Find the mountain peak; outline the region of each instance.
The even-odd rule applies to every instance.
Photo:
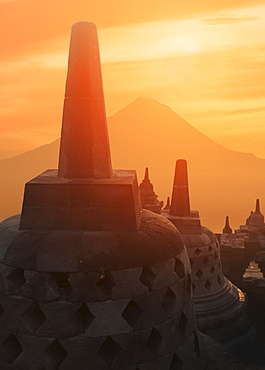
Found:
[[[163,104],[152,98],[150,98],[138,97],[130,103],[115,114],[114,115],[114,116],[119,115],[124,113],[122,112],[126,112],[126,114],[136,112],[145,115],[150,115],[150,112],[152,115],[161,114],[159,115],[168,114],[173,114],[181,119],[182,118],[176,114],[170,107],[164,104]]]

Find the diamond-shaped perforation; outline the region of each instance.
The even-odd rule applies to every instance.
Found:
[[[172,360],[169,370],[183,370],[183,363],[181,359],[175,354],[174,353]]]
[[[3,347],[6,353],[4,358],[1,358],[1,362],[9,364],[13,363],[18,356],[19,356],[22,351],[22,348],[19,342],[12,332],[6,339],[3,344]]]
[[[153,285],[155,281],[156,277],[156,274],[153,273],[149,267],[144,267],[141,275],[139,279],[150,291],[153,291]]]
[[[146,343],[146,348],[156,356],[158,355],[163,339],[162,335],[154,328],[153,328],[148,339]]]
[[[192,287],[191,276],[189,272],[187,279],[186,291],[188,296],[190,296]]]
[[[198,357],[200,357],[200,345],[198,337],[195,331],[194,333],[194,350]]]
[[[208,257],[205,257],[203,261],[204,265],[206,265],[207,266],[209,262],[210,261]]]
[[[198,270],[195,275],[196,275],[198,279],[201,279],[203,275],[203,273],[201,269],[198,269]]]
[[[201,254],[201,250],[198,248],[197,247],[194,253],[198,256]]]
[[[215,269],[213,265],[210,270],[210,273],[213,274],[215,273]]]
[[[174,309],[176,301],[177,298],[175,294],[172,290],[171,288],[168,288],[163,302],[162,305],[162,307],[167,314],[169,314]]]
[[[7,275],[6,278],[13,288],[14,289],[19,291],[24,283],[25,283],[24,272],[24,270],[19,268],[18,268],[14,270]]]
[[[46,357],[48,365],[47,370],[52,363],[53,369],[58,369],[67,356],[68,355],[67,353],[61,345],[58,340],[56,340],[50,344],[45,350]]]
[[[184,336],[186,335],[186,332],[188,323],[188,319],[186,315],[182,312],[180,317],[179,324],[179,329],[180,333]]]
[[[100,278],[97,282],[96,284],[98,289],[104,293],[106,295],[110,295],[113,287],[115,285],[112,281],[108,274],[109,273],[107,273],[103,271],[101,274]]]
[[[98,352],[98,356],[106,363],[110,366],[111,366],[118,356],[122,350],[122,349],[111,337],[107,337],[107,338],[101,346]]]
[[[208,249],[211,254],[213,252],[213,248],[210,244],[208,248]]]
[[[185,269],[184,264],[180,260],[176,258],[175,263],[175,265],[174,270],[176,274],[177,274],[180,279],[184,278],[185,276]]]
[[[217,282],[221,287],[222,283],[222,280],[219,274],[217,278]]]
[[[84,325],[84,328],[87,329],[95,319],[95,317],[90,311],[87,307],[85,303],[80,306],[80,307],[77,311],[77,313],[79,316]]]
[[[25,324],[26,324],[28,328],[31,332],[35,332],[43,323],[46,319],[45,315],[44,314],[37,303],[35,301],[30,307],[26,309],[21,318],[24,323]]]
[[[122,316],[129,325],[133,328],[138,322],[141,316],[143,309],[140,307],[132,300],[131,300],[126,307],[122,315]]]
[[[55,276],[57,281],[58,287],[63,289],[70,288],[71,288],[71,285],[69,279],[69,274],[67,273],[55,273]]]
[[[210,281],[208,279],[205,284],[205,288],[210,292],[211,291],[211,287],[212,285]]]

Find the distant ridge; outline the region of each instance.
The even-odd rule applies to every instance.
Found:
[[[265,160],[256,157],[252,154],[242,153],[225,148],[203,134],[165,105],[158,103],[155,99],[138,98],[108,119],[113,168],[119,169],[126,168],[136,169],[138,174],[138,182],[143,178],[145,167],[149,167],[151,180],[160,199],[165,201],[171,194],[175,161],[180,158],[187,159],[190,183],[191,209],[199,209],[203,225],[207,225],[217,232],[223,228],[226,214],[230,216],[231,223],[235,227],[244,222],[253,206],[255,198],[261,198],[261,209],[265,204]],[[2,219],[20,212],[24,183],[49,168],[57,168],[59,139],[54,142],[9,159],[0,160],[0,218]]]

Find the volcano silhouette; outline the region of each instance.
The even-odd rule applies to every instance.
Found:
[[[166,200],[167,196],[171,196],[175,161],[180,158],[186,159],[188,163],[191,205],[191,209],[199,210],[201,218],[203,224],[218,232],[223,228],[226,214],[230,216],[232,226],[236,227],[244,222],[253,207],[256,198],[260,198],[262,206],[265,184],[265,160],[258,158],[252,154],[239,152],[227,149],[209,138],[196,129],[168,107],[152,99],[139,98],[108,119],[108,124],[113,165],[114,169],[137,169],[138,181],[142,179],[145,167],[149,167],[151,180],[160,200]],[[59,139],[52,143],[38,148],[15,157],[0,161],[0,220],[20,212],[24,186],[27,181],[49,168],[57,168],[59,145]]]

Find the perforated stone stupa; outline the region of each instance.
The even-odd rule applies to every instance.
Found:
[[[207,228],[201,225],[198,211],[190,211],[187,165],[186,160],[177,160],[176,165],[170,211],[163,213],[179,230],[186,246],[191,265],[193,293],[193,299],[196,317],[199,328],[204,332],[208,332],[219,341],[224,344],[227,344],[230,349],[241,348],[242,340],[239,336],[243,333],[247,333],[249,325],[244,314],[246,305],[244,293],[231,283],[228,279],[223,276],[221,264],[219,244],[214,233]],[[223,327],[227,324],[226,332],[218,329]],[[232,327],[234,322],[238,329]]]
[[[58,370],[104,370],[108,369],[145,370],[201,369],[208,368],[208,353],[214,353],[212,344],[204,347],[196,326],[191,295],[190,263],[181,236],[171,222],[161,216],[140,208],[139,190],[135,171],[112,171],[105,113],[96,26],[92,23],[80,22],[73,26],[71,39],[63,118],[59,170],[48,170],[26,184],[22,214],[3,221],[0,226],[0,369]],[[212,261],[218,248],[208,231],[203,238],[207,244],[205,249],[214,248],[210,253],[212,263],[219,270],[218,262]],[[227,369],[233,369],[221,355]]]

